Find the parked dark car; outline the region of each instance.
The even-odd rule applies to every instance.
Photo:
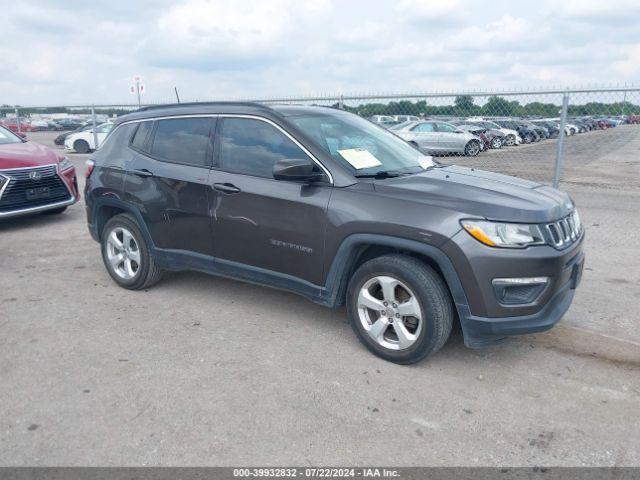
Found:
[[[521,138],[523,139],[524,143],[532,143],[540,141],[541,137],[537,130],[528,126],[520,121],[509,119],[493,119],[492,121],[504,128],[508,128],[517,131]]]
[[[550,121],[542,120],[534,120],[530,123],[543,127],[547,130],[548,134],[548,138],[557,138],[559,134],[559,127],[554,123]]]
[[[58,124],[62,126],[64,130],[75,130],[80,127],[85,125],[87,122],[83,120],[81,120],[70,118],[64,118],[56,121]]]
[[[93,122],[87,122],[77,127],[72,131],[64,132],[57,136],[54,140],[54,144],[59,146],[63,146],[67,137],[73,133],[82,131],[91,130],[93,126]]]
[[[550,187],[507,176],[454,166],[440,166],[392,133],[350,113],[336,109],[305,106],[266,106],[248,103],[210,103],[148,108],[119,118],[101,148],[89,159],[85,195],[89,231],[100,244],[106,270],[117,284],[128,289],[146,289],[161,279],[164,270],[196,270],[293,291],[329,308],[345,305],[354,331],[368,349],[387,360],[403,364],[416,362],[443,347],[454,323],[459,319],[467,346],[477,347],[495,344],[506,336],[550,329],[568,309],[582,273],[584,232],[570,196]]]

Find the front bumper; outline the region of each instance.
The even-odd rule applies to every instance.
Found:
[[[584,261],[584,254],[581,254],[581,259],[573,266],[571,279],[560,288],[539,312],[533,314],[513,317],[495,318],[473,316],[468,308],[466,312],[462,314],[460,319],[464,334],[465,345],[472,348],[477,348],[498,344],[508,336],[526,334],[544,331],[550,329],[564,316],[571,304],[582,273]]]
[[[465,232],[460,232],[442,248],[453,262],[462,284],[467,302],[456,302],[466,346],[480,347],[498,343],[507,336],[538,332],[549,329],[559,321],[571,305],[575,290],[580,282],[585,258],[583,250],[584,234],[574,244],[563,250],[558,250],[550,246],[537,246],[524,249],[502,249],[487,247],[478,242]],[[516,304],[508,304],[499,299],[492,281],[497,278],[516,278],[521,277],[548,277],[548,283],[532,302]]]
[[[76,173],[74,166],[68,169],[60,172],[55,165],[48,165],[41,167],[29,167],[22,169],[4,170],[4,176],[12,179],[0,193],[0,218],[7,218],[33,214],[65,207],[73,204],[77,202],[79,197]],[[17,174],[22,174],[31,170],[43,170],[41,169],[53,168],[53,174],[48,178],[57,177],[63,186],[58,187],[66,190],[68,195],[61,195],[56,198],[52,198],[50,202],[28,202],[12,203],[5,205],[2,201],[2,193],[12,194],[11,188],[11,182],[18,181],[13,176]],[[34,186],[39,186],[35,182]]]

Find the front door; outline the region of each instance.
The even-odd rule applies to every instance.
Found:
[[[273,164],[280,159],[305,159],[309,158],[302,148],[278,127],[268,121],[256,118],[226,117],[220,120],[218,140],[217,168],[212,171],[210,181],[212,189],[211,201],[213,240],[216,258],[294,277],[319,285],[323,276],[323,253],[327,211],[331,188],[329,184],[310,185],[301,183],[275,180],[272,174]]]

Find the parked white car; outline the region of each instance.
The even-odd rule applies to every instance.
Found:
[[[91,129],[70,134],[65,140],[65,149],[79,153],[87,153],[97,149],[102,143],[113,127],[113,123],[108,122],[97,126],[96,129],[98,145],[95,144],[94,131],[95,130]]]
[[[480,125],[485,128],[490,129],[497,130],[505,134],[504,145],[508,146],[519,145],[524,142],[516,130],[501,127],[501,126],[489,120],[487,120],[477,117],[470,117],[466,120],[476,124]]]

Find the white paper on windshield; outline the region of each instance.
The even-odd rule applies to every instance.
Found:
[[[419,159],[419,163],[422,168],[426,170],[427,169],[433,166],[432,156],[423,156],[423,157]]]
[[[367,150],[363,148],[356,148],[352,149],[338,150],[339,154],[356,169],[363,169],[381,166],[382,164],[378,159]]]

